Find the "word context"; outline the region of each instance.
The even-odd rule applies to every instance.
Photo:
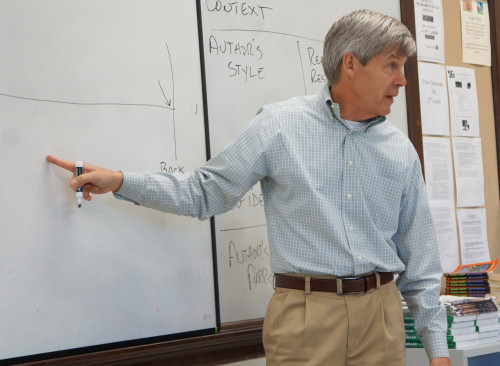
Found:
[[[230,241],[228,245],[228,251],[229,267],[233,268],[246,265],[246,272],[248,284],[250,290],[260,285],[274,285],[274,276],[268,268],[269,258],[269,250],[267,245],[265,245],[263,240],[256,246],[250,246],[242,248],[244,249],[237,248],[237,244],[233,241]]]
[[[261,18],[263,21],[265,18],[265,13],[268,11],[273,10],[272,8],[265,6],[256,5],[252,5],[247,2],[232,1],[210,0],[206,0],[207,10],[211,12],[220,12],[238,14],[244,16],[252,16]]]
[[[208,41],[209,53],[218,56],[224,55],[242,58],[253,58],[257,60],[261,60],[264,54],[261,46],[253,39],[250,41],[242,42],[238,41],[220,40],[212,34]],[[227,67],[229,71],[228,74],[229,77],[242,77],[246,83],[251,79],[265,79],[264,67],[255,66],[247,62],[235,62],[233,59],[228,62]]]

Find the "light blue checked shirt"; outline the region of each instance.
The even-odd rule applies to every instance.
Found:
[[[374,271],[399,273],[398,286],[415,318],[415,325],[430,358],[448,357],[445,313],[439,302],[441,266],[418,156],[408,138],[382,117],[361,124],[359,129],[349,129],[346,121],[340,119],[339,106],[331,101],[329,89],[326,85],[320,95],[295,98],[261,108],[247,130],[222,152],[194,172],[187,174],[169,174],[160,172],[124,173],[124,183],[116,195],[141,205],[163,211],[205,219],[232,209],[246,192],[260,181],[264,198],[271,257],[271,268],[274,273],[294,273],[344,276],[359,275]]]

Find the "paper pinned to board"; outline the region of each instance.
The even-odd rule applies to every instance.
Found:
[[[483,262],[490,262],[490,257],[487,238],[486,221],[486,211],[483,207],[477,209],[463,209],[457,210],[457,215],[459,227],[460,243],[461,250],[462,264],[467,264]]]
[[[479,207],[484,206],[485,202],[484,193],[484,180],[482,154],[481,139],[479,138],[456,137],[452,139],[454,160],[456,189],[457,193],[457,207]]]
[[[490,32],[488,1],[466,0],[461,0],[462,43],[463,57],[463,62],[468,63],[487,66],[491,66],[491,55]]]

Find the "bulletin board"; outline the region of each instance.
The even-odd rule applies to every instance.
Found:
[[[481,66],[463,62],[462,53],[462,35],[460,6],[463,0],[449,1],[442,0],[443,9],[445,49],[445,65],[474,69],[476,79],[479,114],[479,125],[482,151],[485,205],[477,208],[485,208],[486,214],[487,235],[491,260],[500,257],[500,227],[499,178],[497,150],[498,129],[498,111],[495,111],[495,100],[498,87],[498,61],[496,32],[498,32],[495,15],[498,11],[494,0],[489,0],[492,55],[492,67],[486,66]],[[406,89],[407,95],[407,103],[409,136],[418,151],[423,167],[422,123],[419,96],[418,66],[416,57],[409,59],[405,68],[408,81]],[[401,1],[402,20],[415,35],[415,10],[413,1]]]

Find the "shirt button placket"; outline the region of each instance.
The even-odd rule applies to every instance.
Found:
[[[353,258],[354,273],[358,272],[360,268],[359,267],[362,261],[362,257],[357,254],[356,239],[356,229],[354,220],[356,215],[355,210],[354,191],[356,182],[355,157],[355,149],[353,141],[354,134],[350,131],[345,138],[344,152],[346,168],[343,185],[344,208],[343,217],[347,235],[347,238]]]

